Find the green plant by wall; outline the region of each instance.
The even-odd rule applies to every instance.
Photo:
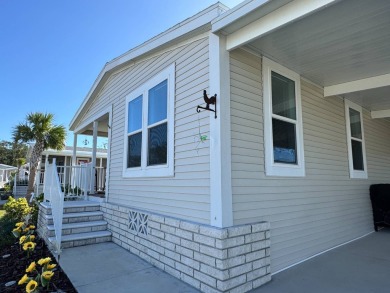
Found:
[[[17,221],[8,217],[5,215],[4,217],[0,218],[0,250],[4,247],[11,245],[15,242],[15,239],[12,233],[12,231]]]
[[[37,226],[38,219],[39,207],[40,203],[43,202],[44,198],[44,194],[42,192],[41,194],[37,196],[33,199],[33,203],[31,207],[31,223],[36,226]]]
[[[7,203],[3,206],[6,211],[6,217],[8,217],[12,219],[16,222],[24,221],[24,218],[30,213],[31,213],[32,209],[28,204],[26,198],[22,198],[16,199],[9,197]]]

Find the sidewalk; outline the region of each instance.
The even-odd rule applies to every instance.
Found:
[[[60,264],[63,269],[79,293],[105,293],[109,292],[122,293],[140,293],[145,292],[172,293],[176,292],[185,293],[194,293],[198,291],[192,287],[162,271],[112,242],[97,244],[64,249],[61,255]]]

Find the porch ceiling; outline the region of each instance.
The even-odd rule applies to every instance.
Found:
[[[243,45],[265,56],[278,62],[317,84],[326,87],[383,75],[390,73],[390,0],[345,0],[333,3],[303,17],[260,36]],[[370,110],[379,110],[390,109],[390,81],[379,86],[369,87],[355,91],[350,89],[344,93],[337,93],[358,103]],[[227,32],[234,27],[226,27],[223,32]]]
[[[390,22],[390,1],[384,0],[369,1],[365,0],[344,0],[328,7],[286,26],[250,43],[251,46],[269,58],[274,59],[296,71],[305,77],[323,86],[328,86],[385,74],[390,72],[390,36],[389,32]]]
[[[109,115],[107,114],[104,115],[95,121],[99,121],[98,126],[98,131],[97,135],[100,137],[108,137],[108,131],[109,123],[108,118],[109,120]],[[91,135],[93,135],[93,122],[91,122],[78,132],[78,134]]]

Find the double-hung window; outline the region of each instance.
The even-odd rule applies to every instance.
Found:
[[[150,177],[173,176],[174,168],[173,170],[174,126],[174,101],[175,69],[174,65],[171,65],[128,95],[126,99],[126,120],[124,150],[125,155],[123,173],[123,177]]]
[[[367,178],[367,169],[365,149],[364,132],[363,128],[362,109],[359,105],[353,103],[348,100],[345,100],[345,108],[346,124],[347,138],[348,150],[349,162],[350,178]]]
[[[305,176],[303,141],[302,120],[301,107],[300,76],[294,72],[264,57],[263,59],[264,105],[263,103],[264,120],[265,169],[267,176]]]

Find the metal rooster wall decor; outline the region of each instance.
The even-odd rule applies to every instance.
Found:
[[[203,91],[203,96],[204,100],[206,103],[206,107],[201,107],[203,106],[198,105],[196,110],[198,113],[202,110],[199,109],[202,109],[214,112],[215,114],[215,118],[217,118],[217,103],[216,105],[217,99],[217,94],[214,95],[209,98],[207,94],[206,90]],[[214,105],[214,109],[211,109],[209,104]]]

